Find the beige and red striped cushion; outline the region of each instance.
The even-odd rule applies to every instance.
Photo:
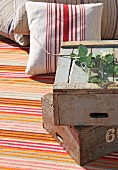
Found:
[[[62,3],[69,4],[80,4],[85,3],[83,4],[94,3],[103,3],[104,9],[103,7],[102,23],[101,28],[102,26],[101,38],[104,39],[118,39],[118,4],[118,0],[31,0],[30,1],[45,2],[43,1],[48,2]],[[29,30],[27,22],[27,18],[26,11],[24,5],[26,1],[29,1],[29,0],[14,0],[15,4],[15,14],[14,19],[15,17],[14,28],[16,33],[21,33],[26,35],[30,33]]]
[[[101,38],[101,21],[102,9],[103,5],[102,3],[79,5],[71,5],[57,4],[51,3],[31,2],[26,2],[26,8],[28,16],[28,20],[30,31],[30,52],[26,70],[26,73],[31,75],[38,74],[48,73],[52,73],[56,71],[57,57],[50,54],[58,54],[60,49],[60,45],[62,41],[66,41],[95,40],[100,40]]]

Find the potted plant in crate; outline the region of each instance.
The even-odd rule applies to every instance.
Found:
[[[87,47],[81,44],[78,47],[77,54],[71,53],[70,56],[71,58],[76,60],[76,61],[83,70],[87,72],[88,82],[91,83],[106,83],[111,81],[108,78],[109,76],[114,74],[118,74],[118,63],[116,59],[114,57],[114,53],[103,53],[95,55],[91,52],[89,54]]]

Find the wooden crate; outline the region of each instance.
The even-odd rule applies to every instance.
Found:
[[[78,164],[83,165],[89,162],[106,155],[114,151],[118,151],[118,126],[58,126],[54,125],[54,120],[53,113],[54,115],[53,108],[53,95],[51,94],[46,94],[42,99],[43,123],[43,127],[58,141],[63,148],[65,148],[70,155]]]
[[[55,81],[53,88],[54,111],[54,121],[55,125],[118,125],[118,76],[110,75],[108,76],[109,80],[113,81],[113,83],[104,84],[90,83],[87,82],[87,75],[85,71],[75,63],[76,62],[69,57],[71,52],[77,53],[77,48],[80,42],[63,42],[61,48],[60,55],[58,61],[56,76]],[[118,58],[118,41],[97,41],[99,42],[93,41],[88,41],[84,42],[81,42],[81,44],[86,45],[90,51],[97,54],[101,52],[101,50],[104,52],[114,52],[116,58]]]

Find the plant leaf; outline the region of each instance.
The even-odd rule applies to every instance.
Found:
[[[91,67],[92,68],[96,66],[96,64],[94,60],[92,60],[90,65]]]
[[[86,63],[87,63],[87,67],[90,68],[91,66],[91,58],[87,58]]]
[[[114,56],[110,54],[106,54],[105,57],[105,61],[106,59],[107,63],[113,63],[114,59]]]
[[[92,58],[93,56],[92,52],[91,54],[90,52],[88,55],[88,58]]]
[[[92,53],[89,53],[88,57],[87,55],[86,63],[88,68],[92,67],[91,66],[91,63]]]
[[[114,70],[114,74],[118,74],[118,63],[116,66],[115,64]]]
[[[96,56],[95,58],[98,59],[96,60],[100,59],[101,55],[99,54],[97,55]]]
[[[78,58],[78,60],[81,64],[81,62],[86,62],[87,58],[88,57],[82,57]]]
[[[101,78],[97,76],[94,76],[89,78],[89,83],[101,83],[102,82],[102,78]]]
[[[108,65],[107,68],[108,68],[108,72],[111,74],[114,74],[114,65]]]
[[[83,57],[85,57],[87,55],[88,51],[87,47],[81,44],[78,46],[78,56]]]

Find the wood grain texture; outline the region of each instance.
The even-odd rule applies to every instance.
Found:
[[[115,137],[115,131],[117,131],[118,126],[55,126],[54,123],[54,118],[53,113],[54,115],[53,104],[53,94],[47,94],[42,98],[43,118],[43,125],[46,130],[60,143],[60,145],[64,147],[70,155],[78,164],[82,165],[106,155],[114,151],[118,151],[118,139],[116,135]]]
[[[76,47],[80,44],[87,45],[85,46],[97,47],[95,46],[102,47],[108,47],[113,46],[114,47],[118,47],[118,40],[103,40],[101,41],[75,41],[63,42],[61,45],[62,48],[67,47],[65,48],[70,47],[68,48]]]
[[[76,94],[70,94],[64,95],[62,94],[58,95],[58,114],[59,124],[62,125],[117,125],[118,121],[117,110],[118,112],[118,96],[115,94],[80,94],[82,95]],[[89,116],[92,114],[95,114],[94,117]],[[104,114],[106,114],[105,118],[104,115]],[[113,102],[110,101],[115,101]]]

